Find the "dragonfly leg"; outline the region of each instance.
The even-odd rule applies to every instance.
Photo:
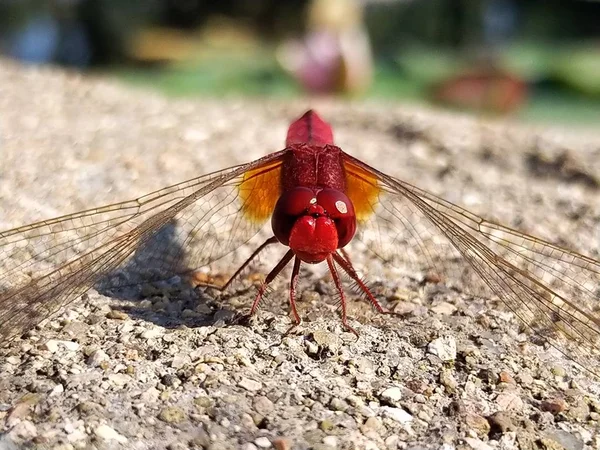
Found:
[[[251,316],[255,313],[258,308],[260,302],[268,286],[291,260],[294,256],[293,250],[289,250],[267,276],[264,281],[260,287],[258,292],[253,303],[250,311],[248,315]]]
[[[356,282],[358,286],[365,294],[370,302],[377,311],[383,314],[390,314],[387,310],[382,307],[370,290],[366,285],[360,278],[354,269],[346,253],[347,252],[343,252],[343,256],[337,253],[332,253],[332,257],[349,276]]]
[[[225,291],[231,284],[239,275],[252,261],[255,258],[268,246],[275,243],[279,242],[275,236],[268,239],[259,246],[250,256],[236,271],[228,280],[225,284],[217,288],[221,291]]]
[[[347,323],[346,300],[340,278],[334,263],[334,259],[332,258],[332,254],[335,258],[336,253],[332,253],[327,258],[327,262],[334,281],[336,287],[340,295],[341,316],[342,324],[346,329],[354,334],[358,337],[359,336],[358,332]],[[344,260],[340,257],[344,262]]]
[[[301,319],[297,311],[296,306],[295,300],[296,294],[296,288],[299,276],[299,272],[301,261],[297,256],[294,261],[294,264],[291,278],[290,291],[290,305],[291,311],[294,317],[295,325],[299,325],[301,323]]]
[[[348,254],[344,248],[340,249],[339,248],[339,252],[343,258],[347,261],[347,262],[352,268],[352,263]]]
[[[301,318],[297,312],[295,299],[296,297],[296,289],[297,283],[299,276],[299,272],[301,261],[297,256],[294,261],[294,264],[292,272],[290,287],[290,307],[293,317],[295,323],[287,330],[285,334],[289,334],[297,327],[301,324]]]

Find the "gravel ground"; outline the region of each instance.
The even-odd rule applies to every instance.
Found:
[[[378,316],[351,294],[350,322],[360,333],[359,340],[341,328],[336,312],[336,299],[326,272],[318,265],[305,271],[300,281],[302,328],[287,336],[287,276],[278,278],[262,310],[250,326],[228,324],[234,313],[246,311],[253,296],[252,284],[274,263],[268,255],[226,296],[196,290],[172,297],[168,292],[146,292],[142,303],[106,297],[93,290],[30,332],[0,349],[0,448],[103,449],[262,449],[520,449],[600,449],[600,385],[581,368],[547,348],[528,342],[513,314],[504,311],[497,299],[476,300],[391,264],[383,265],[367,252],[353,252],[352,261],[373,284],[376,294],[403,317]],[[398,105],[363,104],[330,100],[283,102],[231,99],[224,101],[176,101],[106,81],[49,69],[25,68],[0,60],[0,230],[98,205],[134,198],[167,185],[259,157],[281,148],[288,123],[312,106],[333,123],[337,143],[348,152],[381,169],[478,213],[598,257],[600,136],[581,130],[536,129],[509,122],[479,119]],[[201,326],[186,326],[185,317],[200,318]],[[235,265],[227,260],[219,270],[233,272]]]

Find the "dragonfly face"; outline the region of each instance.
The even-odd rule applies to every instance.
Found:
[[[347,245],[354,236],[356,229],[356,219],[352,202],[343,192],[328,188],[323,189],[319,188],[296,187],[284,193],[277,202],[272,217],[272,226],[274,234],[281,243],[290,247],[298,258],[307,263],[317,263],[326,260],[329,254]]]

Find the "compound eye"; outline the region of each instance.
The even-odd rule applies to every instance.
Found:
[[[315,194],[311,189],[303,187],[297,187],[283,193],[276,204],[274,210],[272,217],[272,228],[275,235],[279,241],[288,246],[291,230],[297,218],[305,214],[306,210],[312,205],[316,204],[317,200]]]
[[[317,195],[317,204],[323,207],[327,216],[334,220],[338,235],[338,248],[342,248],[350,242],[356,231],[356,219],[353,205],[349,198],[341,191],[333,189],[323,189]]]
[[[354,208],[349,198],[341,191],[334,189],[322,189],[317,195],[317,204],[324,208],[328,216],[333,219],[351,217],[355,216]]]
[[[304,214],[311,204],[315,204],[317,201],[315,194],[311,189],[304,187],[297,187],[285,192],[281,195],[276,205],[275,210],[287,215],[294,216],[299,216]]]

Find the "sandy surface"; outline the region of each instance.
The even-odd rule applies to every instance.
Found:
[[[326,272],[320,266],[308,268],[300,281],[302,326],[295,334],[284,335],[290,324],[287,312],[287,275],[278,279],[252,327],[228,324],[235,313],[246,311],[253,298],[253,280],[273,266],[273,255],[264,256],[228,295],[199,291],[177,297],[146,289],[142,301],[127,301],[102,295],[93,290],[38,327],[0,350],[0,448],[161,448],[396,449],[600,449],[600,384],[554,349],[528,343],[517,320],[496,299],[476,300],[399,264],[383,264],[358,246],[351,258],[385,304],[402,313],[402,317],[381,317],[351,293],[350,322],[360,333],[359,340],[342,329],[336,314],[336,296]],[[311,106],[333,123],[337,143],[349,153],[385,171],[477,213],[598,257],[600,136],[578,130],[541,129],[395,105],[341,103],[330,101],[263,102],[258,100],[192,101],[173,100],[113,83],[47,69],[25,68],[0,60],[0,230],[95,206],[129,199],[196,176],[254,159],[282,148],[287,124]],[[236,266],[227,261],[210,269],[231,273]]]

